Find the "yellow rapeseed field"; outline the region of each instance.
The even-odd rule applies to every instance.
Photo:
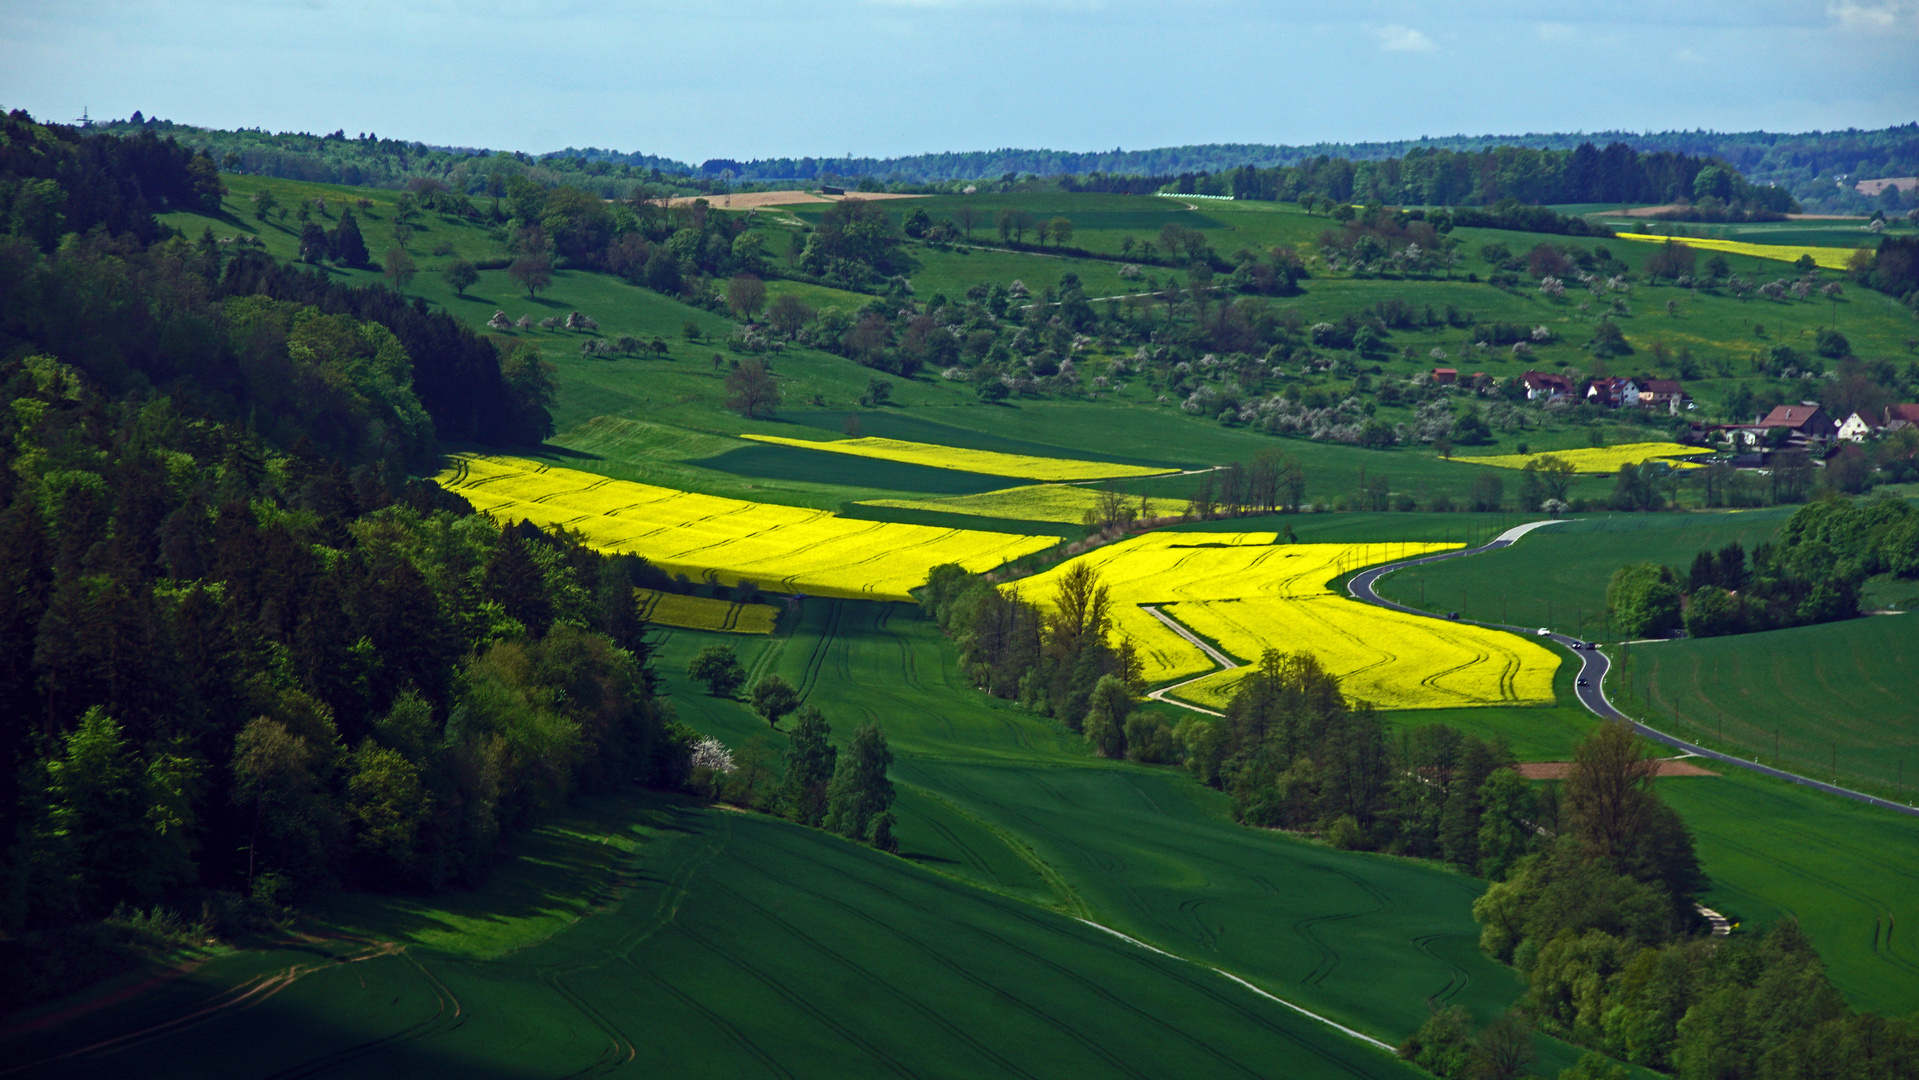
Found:
[[[1810,255],[1817,266],[1826,269],[1845,270],[1855,249],[1825,246],[1796,246],[1761,244],[1735,240],[1711,238],[1671,237],[1621,232],[1615,235],[1620,239],[1642,242],[1663,243],[1670,239],[1694,248],[1738,254],[1790,263],[1795,262],[1803,255]]]
[[[1044,573],[1009,586],[1031,602],[1047,605],[1059,577],[1074,560],[1091,563],[1110,592],[1116,630],[1135,642],[1149,682],[1164,682],[1203,674],[1216,667],[1203,653],[1139,606],[1153,604],[1241,661],[1254,662],[1265,648],[1314,652],[1345,684],[1348,695],[1368,698],[1383,708],[1430,708],[1551,701],[1556,655],[1522,638],[1384,610],[1333,594],[1326,583],[1357,568],[1462,546],[1448,543],[1280,544],[1271,532],[1217,533],[1159,531],[1097,549]],[[1178,695],[1217,707],[1243,672],[1199,681]]]
[[[641,617],[650,623],[679,628],[748,634],[770,634],[774,630],[779,610],[771,605],[755,603],[742,604],[713,598],[690,596],[636,587],[635,594]]]
[[[1307,598],[1188,602],[1171,606],[1166,612],[1231,654],[1253,662],[1264,648],[1312,652],[1340,681],[1346,696],[1368,700],[1383,709],[1467,707],[1551,701],[1557,658],[1549,651],[1517,635],[1403,614],[1330,594]],[[1175,696],[1222,711],[1250,667],[1220,673],[1182,688]]]
[[[954,562],[976,573],[1054,545],[1056,538],[845,519],[823,511],[722,498],[615,479],[508,457],[460,456],[437,478],[443,486],[466,497],[479,510],[506,521],[526,519],[544,527],[564,526],[598,549],[640,555],[668,572],[712,577],[731,586],[744,579],[777,591],[862,599],[911,600],[909,590],[923,584],[931,567]]]
[[[1689,456],[1709,455],[1715,452],[1711,449],[1664,442],[1635,443],[1542,452],[1529,455],[1501,455],[1481,457],[1459,457],[1451,460],[1463,463],[1522,470],[1528,462],[1550,456],[1569,462],[1577,473],[1614,473],[1625,463],[1639,464],[1651,460],[1660,460],[1679,468],[1702,467],[1698,463],[1679,459]]]
[[[866,500],[863,505],[942,512],[1010,519],[1080,524],[1087,511],[1095,509],[1100,493],[1098,488],[1055,484],[1042,484],[1003,489],[989,493],[934,499],[890,499]],[[1184,501],[1173,500],[1161,504],[1168,510],[1176,511],[1184,508]],[[1129,497],[1128,502],[1137,509],[1137,499]]]
[[[740,438],[769,443],[975,473],[1045,481],[1068,481],[1160,475],[1178,471],[1174,469],[1123,465],[1070,459],[1007,454],[874,437],[813,441],[747,433]]]

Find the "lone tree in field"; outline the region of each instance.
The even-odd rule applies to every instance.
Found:
[[[1072,240],[1074,233],[1074,226],[1070,219],[1062,216],[1053,218],[1050,223],[1050,231],[1055,246],[1064,246]]]
[[[858,729],[846,753],[839,757],[828,791],[828,807],[823,827],[850,839],[866,841],[874,818],[890,809],[895,793],[886,771],[893,759],[882,731],[878,726],[869,724]]]
[[[396,247],[388,250],[383,259],[383,271],[396,290],[402,290],[408,286],[417,273],[417,266],[409,254],[400,248]]]
[[[808,707],[798,711],[796,727],[791,736],[785,758],[785,775],[781,792],[781,802],[791,820],[817,827],[825,817],[828,803],[828,788],[835,775],[837,752],[830,742],[831,727],[817,708]]]
[[[771,727],[777,727],[781,717],[790,712],[801,703],[800,693],[783,678],[775,674],[766,676],[754,685],[750,692],[751,706],[756,713],[766,719]]]
[[[766,304],[767,290],[763,280],[753,274],[741,274],[729,280],[727,294],[729,308],[739,317],[751,321]]]
[[[772,372],[763,362],[757,359],[749,359],[728,374],[725,381],[727,393],[727,407],[750,419],[777,411],[782,401],[782,396]]]
[[[717,696],[729,696],[744,683],[745,673],[734,650],[730,646],[710,645],[700,650],[689,664],[687,670],[688,677],[707,686],[710,694]]]
[[[463,297],[465,289],[478,282],[479,274],[474,264],[462,257],[451,262],[444,270],[442,276],[446,283],[455,290],[456,294]]]
[[[530,297],[536,296],[539,289],[549,286],[554,278],[551,258],[543,252],[531,251],[517,257],[508,268],[509,277],[528,291]]]
[[[972,229],[979,220],[979,211],[971,205],[963,205],[953,212],[953,219],[961,228],[969,242]]]

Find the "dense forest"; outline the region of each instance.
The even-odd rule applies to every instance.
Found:
[[[528,351],[501,357],[491,342],[384,289],[348,289],[250,252],[168,235],[150,218],[155,198],[202,198],[207,159],[146,135],[123,141],[40,127],[18,112],[8,118],[1,189],[59,209],[60,232],[16,211],[0,241],[0,480],[0,893],[5,1003],[54,994],[125,961],[114,945],[159,910],[199,911],[204,933],[219,933],[320,885],[426,890],[484,876],[501,835],[537,820],[573,794],[641,778],[680,783],[693,742],[655,695],[631,585],[647,571],[637,560],[605,558],[565,535],[497,525],[429,482],[406,478],[438,457],[439,439],[537,440],[549,430],[550,372]]]

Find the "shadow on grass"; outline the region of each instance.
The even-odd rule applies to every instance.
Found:
[[[318,899],[312,906],[313,922],[330,931],[442,949],[457,938],[456,953],[495,954],[540,940],[611,900],[646,875],[640,868],[645,839],[663,834],[703,835],[713,828],[699,804],[679,797],[637,789],[582,801],[546,824],[508,839],[485,881],[476,887],[415,896],[341,892]],[[638,854],[612,840],[642,841]]]

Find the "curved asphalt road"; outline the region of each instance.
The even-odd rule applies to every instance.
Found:
[[[1919,809],[1781,770],[1692,744],[1631,719],[1613,707],[1605,695],[1603,684],[1611,665],[1606,655],[1597,649],[1577,648],[1581,640],[1557,633],[1547,635],[1563,646],[1574,648],[1582,663],[1579,676],[1586,684],[1575,688],[1580,703],[1598,717],[1625,721],[1643,736],[1698,757],[1710,759],[1919,818]],[[1482,546],[1371,567],[1349,581],[1349,591],[1356,599],[1397,611],[1430,618],[1442,617],[1381,598],[1374,589],[1380,578],[1399,569],[1473,555],[1509,546],[1531,530],[1552,525],[1557,521],[1538,521],[1511,529]],[[1471,623],[1527,636],[1536,635],[1536,629],[1489,623]]]

